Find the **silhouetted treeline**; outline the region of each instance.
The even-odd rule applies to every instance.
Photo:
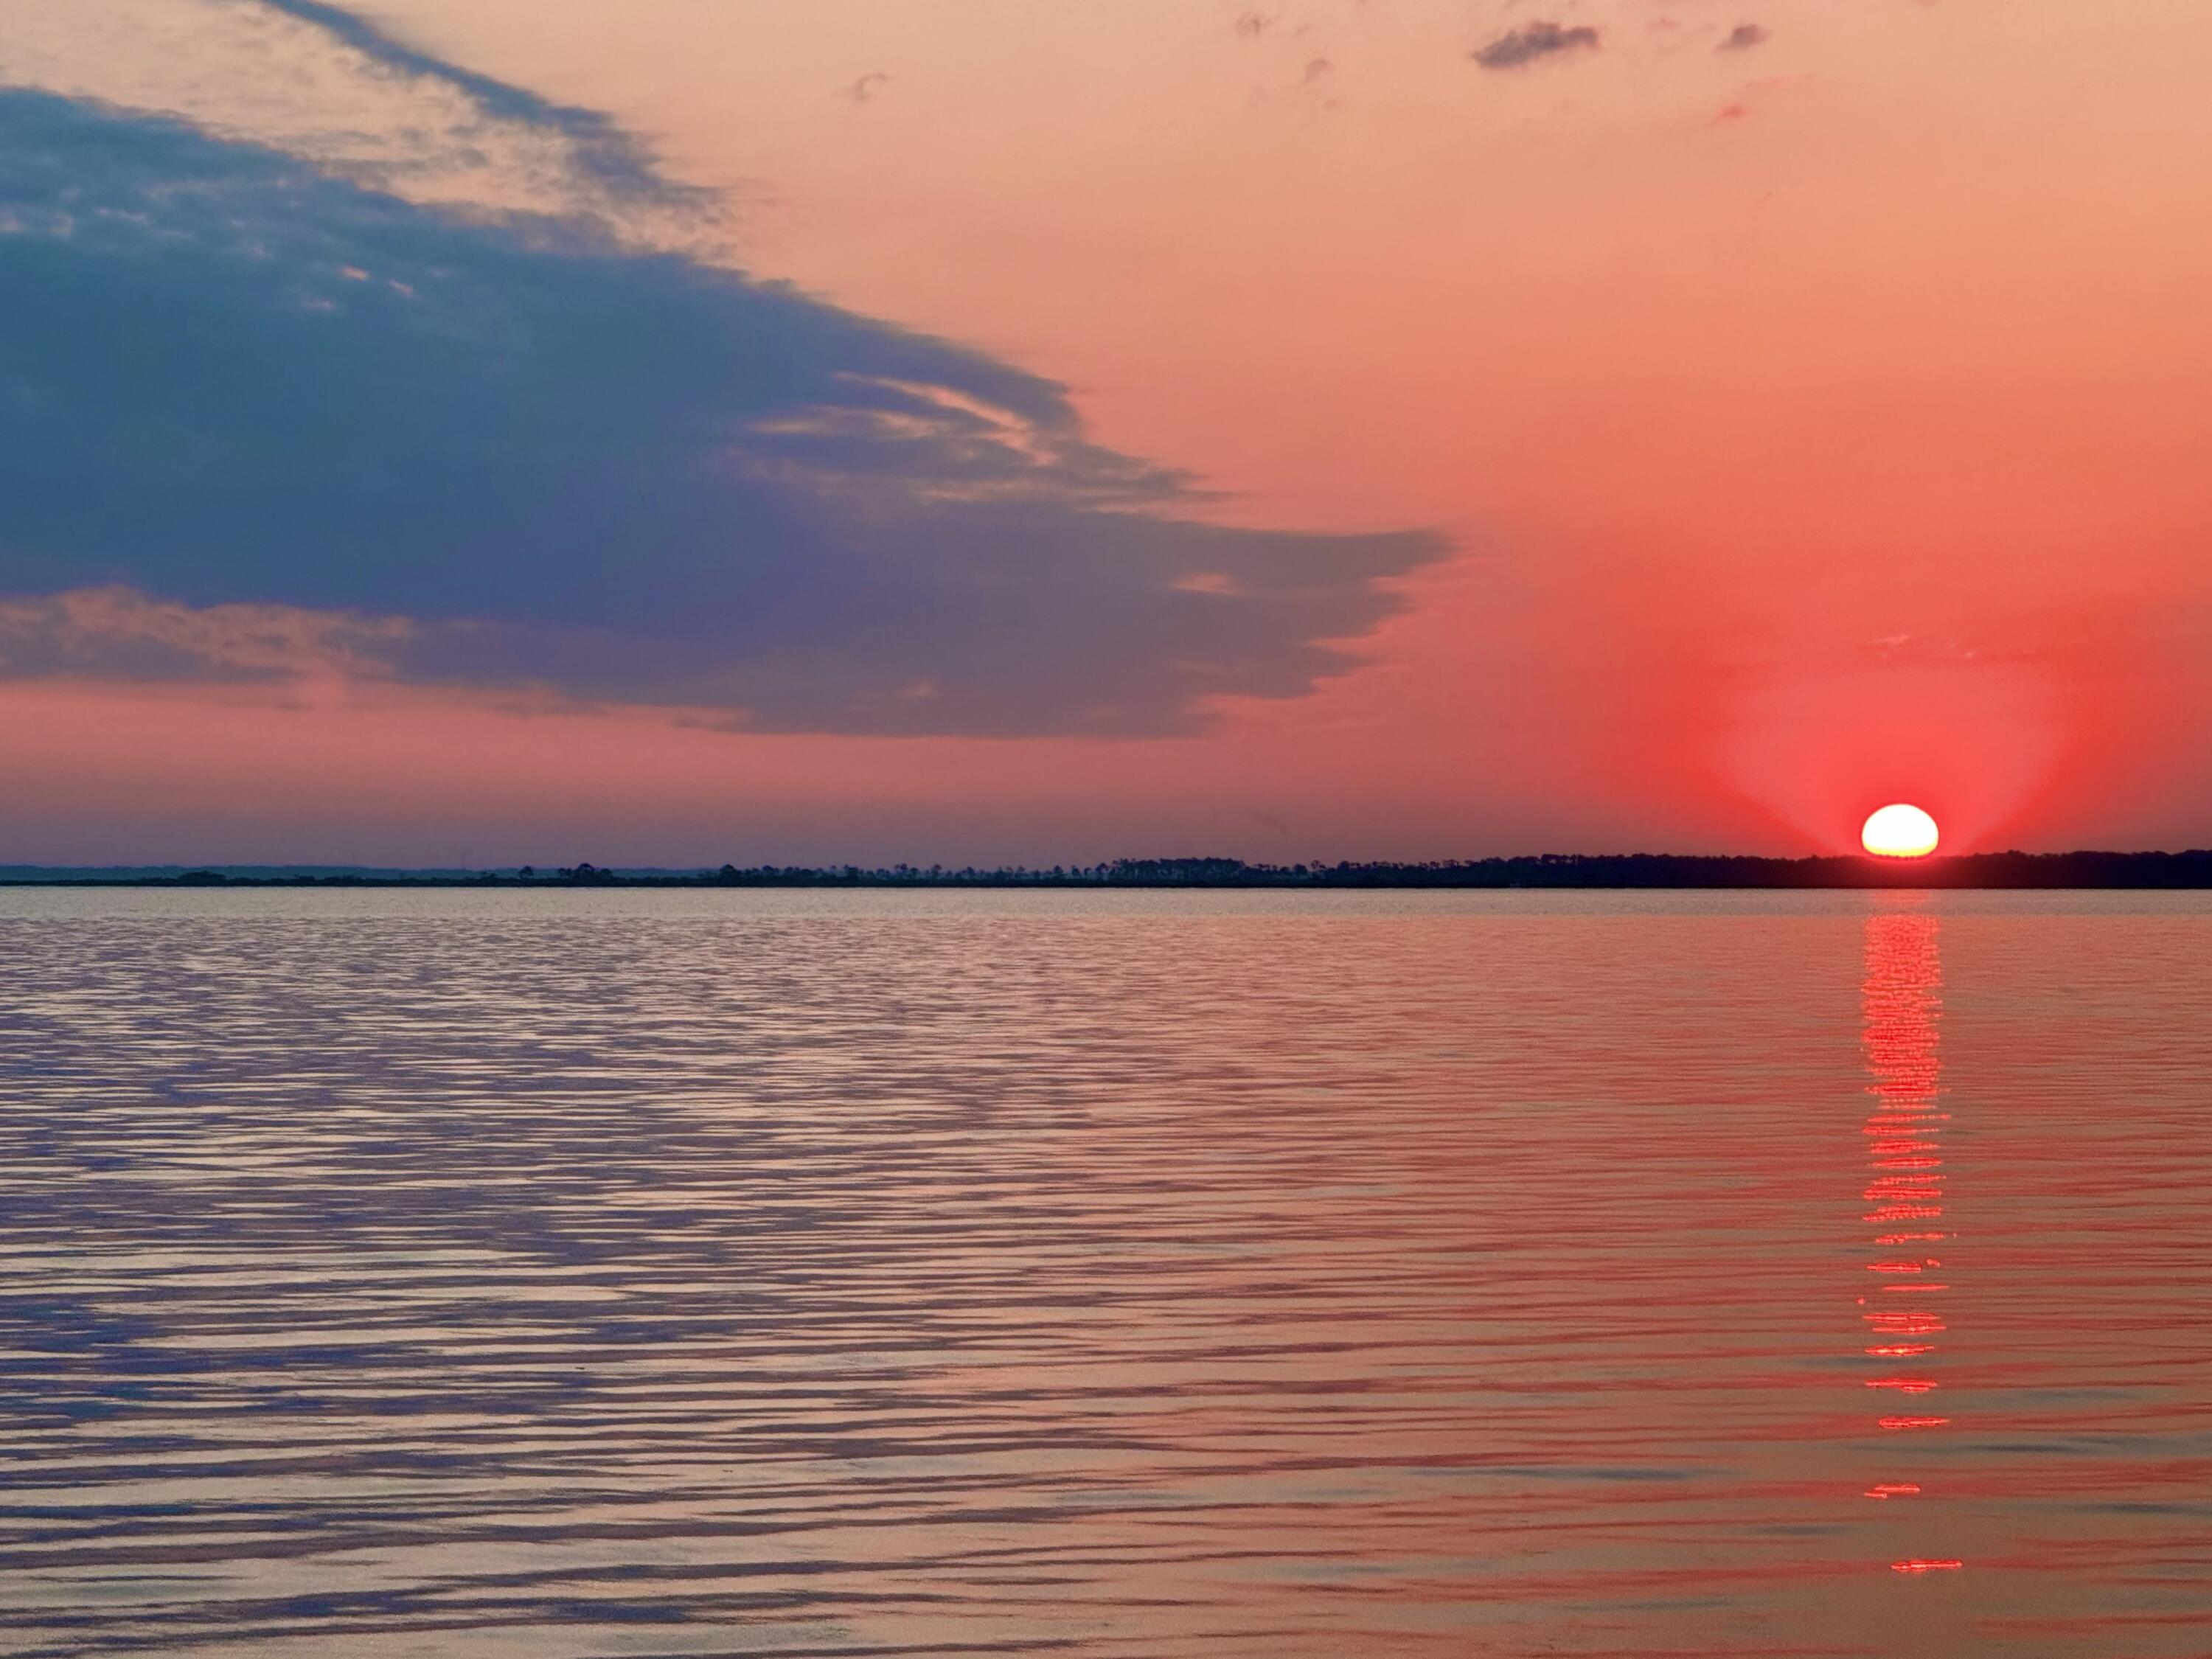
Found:
[[[1605,855],[1566,854],[1425,862],[1249,863],[1229,857],[1125,860],[1089,866],[952,867],[943,866],[723,866],[710,871],[615,870],[585,863],[544,870],[527,866],[481,872],[362,871],[310,874],[240,867],[155,872],[49,872],[0,873],[0,884],[309,886],[645,887],[1099,887],[1218,889],[1789,889],[1899,887],[2015,889],[2212,889],[2212,849],[2180,853],[1998,853],[1906,861],[1854,856],[1791,859],[1642,854]]]

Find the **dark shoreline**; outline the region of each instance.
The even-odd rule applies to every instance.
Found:
[[[1379,890],[1553,889],[1679,890],[1940,889],[1944,890],[2212,890],[2212,849],[2177,853],[1999,853],[1898,861],[1850,855],[1793,859],[1666,854],[1551,855],[1425,863],[1249,864],[1229,859],[1130,860],[1085,867],[1023,868],[725,866],[711,870],[612,870],[586,864],[544,871],[527,866],[479,871],[377,869],[321,866],[113,866],[74,870],[56,866],[0,866],[0,886],[76,887],[679,888],[1011,888]]]

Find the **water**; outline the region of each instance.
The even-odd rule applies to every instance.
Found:
[[[2212,899],[2130,895],[1235,895],[10,891],[0,903],[0,1652],[307,1656],[878,1655],[2203,1656],[2212,1642]]]

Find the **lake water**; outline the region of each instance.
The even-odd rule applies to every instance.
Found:
[[[10,891],[0,902],[0,1652],[288,1656],[952,1655],[2200,1656],[2212,1650],[2212,896],[2192,895],[1309,895]]]

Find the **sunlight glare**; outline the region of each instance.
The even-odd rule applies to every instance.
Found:
[[[1863,829],[1862,843],[1867,853],[1890,858],[1919,858],[1934,852],[1938,843],[1938,829],[1933,817],[1917,806],[1902,803],[1885,805],[1869,816]]]

